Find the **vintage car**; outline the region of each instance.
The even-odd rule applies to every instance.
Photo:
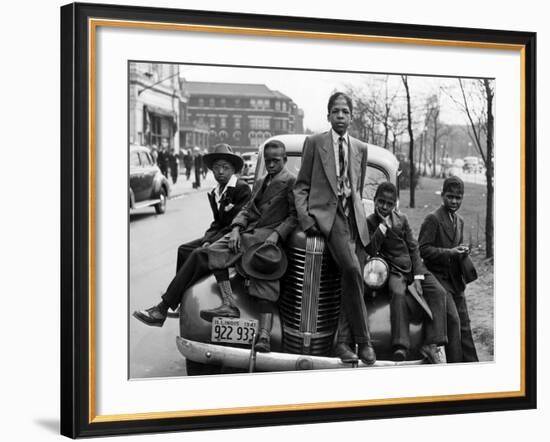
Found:
[[[281,295],[275,308],[271,340],[271,353],[257,353],[252,350],[259,316],[255,300],[247,294],[247,280],[233,270],[231,281],[233,292],[242,316],[238,319],[215,318],[212,323],[202,320],[199,315],[200,310],[214,308],[222,303],[213,275],[200,281],[184,293],[180,309],[180,335],[176,339],[178,349],[185,358],[188,375],[211,374],[240,371],[283,371],[348,367],[352,366],[331,355],[337,329],[340,310],[340,275],[325,246],[323,237],[309,236],[297,228],[284,244],[289,266],[281,282]],[[375,365],[402,365],[422,363],[418,352],[423,340],[422,318],[412,318],[410,330],[411,338],[410,361],[392,362],[389,299],[380,285],[389,269],[381,260],[367,263],[364,277],[368,283],[365,298],[367,304],[369,327],[378,359]],[[387,180],[397,184],[398,161],[390,151],[370,144],[367,177],[363,191],[363,202],[367,214],[373,211],[373,195],[378,184]],[[297,175],[301,162],[302,148],[306,135],[280,135],[270,138],[282,141],[287,148],[287,168]],[[257,179],[265,174],[263,155],[259,155],[255,175]],[[354,366],[365,365],[361,361]]]
[[[154,162],[149,149],[143,146],[130,145],[129,168],[129,209],[139,209],[145,207],[153,206],[157,214],[163,214],[166,210],[166,204],[170,191],[170,185],[167,179],[161,172],[159,168]]]

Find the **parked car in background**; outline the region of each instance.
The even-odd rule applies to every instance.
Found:
[[[337,329],[341,303],[340,273],[327,250],[323,237],[307,235],[298,227],[286,240],[284,247],[288,262],[287,270],[281,281],[281,294],[277,303],[273,305],[273,325],[271,333],[271,353],[254,353],[253,336],[257,329],[260,312],[254,299],[247,294],[247,280],[235,271],[231,273],[232,291],[241,314],[240,318],[215,318],[212,323],[200,318],[200,310],[218,307],[221,301],[214,275],[204,278],[185,292],[180,305],[180,336],[176,338],[178,350],[185,357],[188,375],[214,374],[237,371],[281,371],[338,368],[353,366],[333,356],[332,351]],[[408,360],[403,362],[391,362],[392,353],[389,297],[383,288],[379,287],[380,281],[387,277],[388,267],[374,265],[365,265],[366,299],[370,332],[378,359],[375,365],[404,365],[421,363],[423,359],[418,351],[423,341],[422,318],[410,318],[411,349]],[[363,190],[363,202],[367,215],[374,211],[373,199],[376,188],[381,182],[390,181],[397,185],[399,163],[391,151],[369,144],[367,178]],[[285,144],[287,152],[287,168],[294,174],[298,173],[301,163],[302,148],[306,135],[278,135],[265,141],[278,140]],[[257,180],[266,173],[262,152],[264,143],[260,148],[255,175]],[[368,285],[373,280],[378,286]]]
[[[252,185],[254,183],[254,179],[256,167],[258,156],[258,152],[253,152],[249,153],[245,153],[241,155],[244,162],[243,168],[241,174],[241,176],[247,183]]]
[[[149,148],[143,146],[131,145],[129,156],[129,209],[139,209],[144,207],[153,206],[157,214],[161,214],[165,213],[167,200],[170,192],[170,185],[167,178],[162,174],[159,168],[154,162]]]
[[[483,167],[479,158],[474,156],[468,156],[464,158],[464,160],[463,169],[465,173],[477,173],[481,172],[482,167]]]

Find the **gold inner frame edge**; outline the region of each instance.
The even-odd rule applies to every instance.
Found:
[[[382,405],[390,405],[450,401],[491,399],[521,397],[525,396],[525,259],[525,129],[526,88],[525,69],[526,45],[467,41],[333,33],[256,28],[133,21],[89,18],[88,22],[89,50],[88,58],[89,88],[89,215],[89,325],[89,400],[88,421],[92,423],[224,415],[235,415],[248,413],[314,410]],[[95,301],[96,247],[95,227],[96,201],[96,150],[95,121],[96,101],[96,31],[99,26],[108,27],[147,29],[263,36],[284,37],[417,45],[489,49],[519,51],[520,55],[520,184],[520,210],[521,214],[520,243],[520,390],[516,391],[396,398],[330,402],[209,409],[105,415],[96,415],[96,322]]]

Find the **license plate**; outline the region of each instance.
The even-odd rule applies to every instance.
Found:
[[[215,317],[212,322],[211,341],[218,343],[247,344],[251,344],[253,335],[258,329],[258,321],[253,319]]]

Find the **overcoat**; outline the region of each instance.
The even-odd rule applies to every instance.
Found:
[[[338,195],[336,165],[331,134],[330,131],[307,137],[304,143],[301,167],[297,178],[294,192],[296,208],[299,221],[304,232],[316,223],[325,238],[329,235],[335,220],[338,202]],[[364,247],[368,244],[369,238],[366,222],[366,217],[362,199],[368,156],[368,148],[367,144],[349,135],[349,174],[354,215],[358,233]]]
[[[459,259],[452,256],[450,249],[451,249],[463,243],[463,231],[464,221],[462,217],[455,213],[456,219],[456,225],[453,224],[446,209],[442,206],[425,218],[420,230],[419,239],[420,253],[427,267],[450,292],[457,294],[465,290],[465,284],[463,278]]]
[[[280,235],[280,241],[284,242],[297,225],[297,221],[293,190],[296,178],[285,167],[273,178],[268,186],[264,186],[267,175],[257,181],[252,192],[252,196],[248,202],[233,220],[232,226],[239,226],[241,230],[241,244],[240,251],[236,253],[229,250],[225,245],[219,246],[223,240],[208,247],[209,266],[211,270],[223,269],[234,265],[235,263],[249,247],[259,242],[263,242],[275,231]],[[279,295],[279,281],[263,281],[255,280],[251,281],[250,292],[255,296],[273,301],[277,300]]]

